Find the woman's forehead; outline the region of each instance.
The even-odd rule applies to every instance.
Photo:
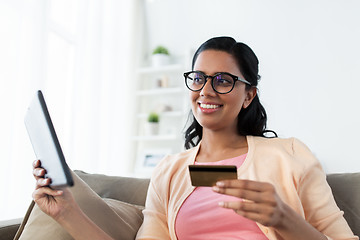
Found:
[[[214,50],[205,50],[199,54],[195,62],[194,66],[194,70],[203,72],[208,75],[213,75],[220,72],[226,72],[231,73],[238,76],[242,76],[241,72],[235,59],[232,55],[224,51]]]

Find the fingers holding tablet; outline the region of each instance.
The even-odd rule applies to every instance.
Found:
[[[33,162],[33,175],[36,180],[36,189],[40,188],[41,187],[45,187],[50,185],[51,181],[51,179],[49,178],[45,178],[46,171],[45,169],[41,167],[41,161],[39,160],[37,160]]]
[[[45,173],[46,173],[45,169],[41,167],[41,163],[40,160],[37,160],[33,162],[33,174],[35,178],[44,177]]]

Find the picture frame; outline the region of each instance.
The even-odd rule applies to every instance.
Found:
[[[138,155],[136,167],[135,171],[137,175],[139,175],[143,177],[150,177],[152,172],[152,171],[161,160],[167,155],[171,153],[171,149],[163,148],[160,149],[156,148],[154,149],[143,149]]]

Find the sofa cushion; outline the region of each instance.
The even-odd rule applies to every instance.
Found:
[[[327,180],[331,188],[336,202],[338,206],[344,213],[344,217],[355,235],[360,236],[360,209],[359,205],[360,201],[360,173],[346,173],[342,174],[327,174]]]
[[[15,219],[3,221],[0,221],[0,239],[13,239],[14,236],[17,231],[22,220],[20,217],[19,219]]]
[[[142,223],[143,217],[142,212],[143,206],[140,206],[123,202],[115,199],[102,198],[91,189],[83,180],[73,173],[74,187],[69,188],[78,204],[84,213],[96,224],[115,239],[134,239],[139,228]],[[27,214],[15,238],[15,240],[19,239],[22,240],[35,239],[39,240],[52,239],[72,239],[72,237],[53,219],[41,211],[37,205],[33,201],[30,206]]]
[[[149,179],[131,178],[115,176],[111,176],[100,174],[91,174],[78,170],[73,171],[84,181],[89,185],[91,189],[97,193],[100,197],[107,198],[115,199],[132,204],[145,206],[146,195],[149,183]]]
[[[38,208],[36,204],[32,204],[31,214],[28,220],[24,223],[23,232],[18,232],[14,240],[20,239],[21,240],[29,240],[33,239],[42,240],[48,239],[67,240],[72,240],[73,238],[54,220],[50,217],[45,214]],[[124,221],[129,226],[125,229],[121,229],[125,232],[118,234],[124,239],[134,239],[139,228],[141,226],[143,217],[142,212],[142,206],[138,206],[112,199],[103,199],[111,209],[115,211]]]

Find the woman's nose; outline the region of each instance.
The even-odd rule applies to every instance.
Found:
[[[216,93],[213,88],[211,83],[211,79],[208,79],[205,84],[201,91],[200,90],[200,95],[203,96],[212,96],[216,95]]]

